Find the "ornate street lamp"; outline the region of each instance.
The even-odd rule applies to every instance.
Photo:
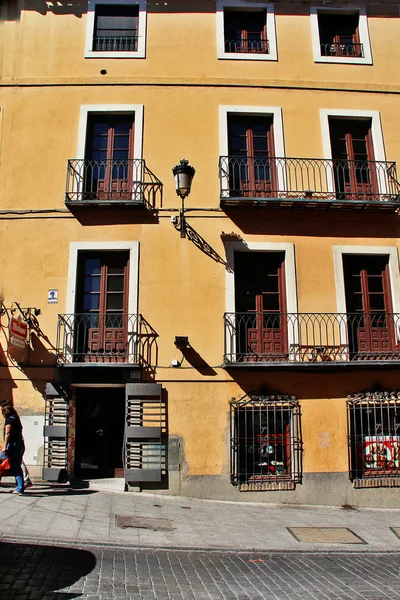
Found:
[[[192,181],[195,174],[195,169],[190,165],[188,160],[182,159],[179,165],[177,165],[172,169],[175,180],[177,195],[182,199],[182,206],[180,210],[180,226],[179,224],[181,238],[186,236],[186,231],[184,199],[190,194]]]

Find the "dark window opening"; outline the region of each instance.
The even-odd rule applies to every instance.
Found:
[[[363,120],[329,118],[329,125],[335,187],[337,199],[350,200],[362,200],[379,199],[379,190],[374,155],[371,126],[371,119]]]
[[[102,253],[80,252],[78,262],[75,325],[75,360],[79,362],[125,362],[128,358],[128,342],[127,338],[128,320],[127,316],[129,252],[106,252]]]
[[[361,58],[364,56],[363,49],[363,45],[360,41],[359,34],[359,14],[336,14],[321,12],[318,15],[318,22],[321,50],[321,56],[328,56],[353,57]]]
[[[398,356],[399,350],[396,340],[396,329],[398,325],[396,315],[393,314],[389,271],[389,256],[344,255],[343,259],[348,335],[350,352],[353,358],[362,359],[389,358]]]
[[[363,396],[361,399],[350,399],[347,404],[348,411],[349,445],[350,475],[351,480],[369,478],[400,477],[400,394],[396,393],[385,394],[379,393]]]
[[[93,51],[119,52],[137,51],[138,43],[138,27],[139,9],[138,5],[97,5],[95,11],[95,21],[93,43]]]
[[[134,180],[138,179],[133,157],[134,133],[134,115],[122,115],[91,115],[88,120],[85,160],[84,185],[85,193],[85,199],[108,200],[131,200],[135,192],[134,185]]]
[[[249,362],[271,360],[284,360],[287,356],[287,330],[285,276],[285,252],[236,252],[235,257],[235,300],[236,322],[236,352],[239,360]]]
[[[225,53],[254,53],[265,54],[269,53],[268,41],[266,35],[266,11],[249,12],[247,11],[234,11],[224,10],[224,17]]]
[[[271,116],[228,115],[228,122],[229,183],[232,196],[255,197],[268,197],[277,194],[277,181],[274,143],[273,120]]]
[[[301,456],[301,442],[300,409],[298,402],[292,398],[261,396],[246,396],[240,400],[231,402],[231,481],[234,485],[251,484],[259,484],[271,482],[300,482],[302,473]]]

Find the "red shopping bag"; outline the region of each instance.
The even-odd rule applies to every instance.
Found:
[[[10,465],[9,460],[7,456],[1,453],[0,458],[0,477],[4,476],[9,474],[10,469]]]

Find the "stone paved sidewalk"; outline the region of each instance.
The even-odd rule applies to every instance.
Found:
[[[10,495],[7,488],[0,487],[0,538],[4,541],[32,540],[51,541],[58,540],[81,546],[85,544],[103,544],[122,547],[143,548],[223,549],[231,551],[251,550],[270,551],[348,551],[365,552],[400,551],[400,539],[392,528],[400,527],[400,510],[383,510],[375,509],[349,510],[321,507],[293,507],[278,505],[218,502],[139,493],[107,492],[88,489],[73,489],[70,485],[36,485],[22,496]],[[300,542],[295,529],[300,527],[349,528],[344,538],[348,543],[341,541],[341,530],[331,529],[330,543],[324,529]],[[116,517],[136,517],[135,527],[121,529],[116,522]]]

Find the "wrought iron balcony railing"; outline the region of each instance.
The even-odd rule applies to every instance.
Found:
[[[151,364],[151,346],[154,342],[155,333],[146,321],[141,315],[131,315],[119,313],[98,314],[94,313],[81,313],[58,315],[57,342],[57,361],[59,365],[78,363],[88,364],[93,363],[109,364],[124,363],[139,365],[146,364]]]
[[[275,363],[290,365],[304,363],[359,363],[367,361],[380,362],[400,362],[400,314],[388,313],[252,313],[225,313],[224,318],[225,327],[224,352],[224,365],[255,365]]]
[[[269,54],[269,43],[267,39],[263,38],[257,39],[239,39],[233,40],[225,39],[225,53],[244,53]]]
[[[329,204],[352,207],[368,206],[377,208],[396,209],[400,204],[400,185],[397,180],[396,163],[384,161],[359,161],[272,157],[267,158],[230,156],[222,156],[219,163],[220,189],[221,204],[249,204],[255,202],[281,206],[286,204],[305,203],[316,206],[320,204]]]
[[[138,47],[138,35],[132,35],[130,36],[95,36],[93,39],[93,51],[118,52],[128,52],[137,51]]]
[[[155,206],[157,194],[160,193],[162,185],[159,179],[147,168],[144,160],[138,159],[117,160],[113,159],[92,160],[88,159],[68,159],[66,190],[66,205],[87,204],[96,204],[100,205],[105,203]]]
[[[359,58],[364,58],[364,51],[362,43],[348,42],[350,43],[321,43],[321,55],[324,56],[344,57]]]

